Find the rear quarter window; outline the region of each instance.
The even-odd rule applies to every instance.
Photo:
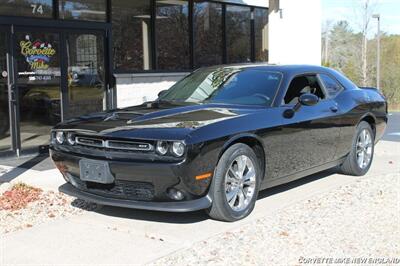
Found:
[[[328,75],[326,74],[320,74],[319,76],[327,92],[330,97],[335,97],[343,88],[337,81]]]

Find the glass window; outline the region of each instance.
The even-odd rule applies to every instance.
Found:
[[[189,55],[189,34],[188,11],[188,1],[172,0],[157,0],[156,3],[156,36],[157,58],[158,69],[165,70],[177,70],[188,69],[190,68]]]
[[[329,76],[325,74],[321,74],[319,75],[324,85],[327,92],[331,97],[335,96],[341,91],[342,87],[339,83]]]
[[[34,17],[51,18],[53,15],[53,0],[9,0],[7,1],[1,1],[0,12],[1,15],[24,16],[29,17]]]
[[[160,101],[188,103],[206,103],[210,102],[219,103],[226,103],[252,105],[270,105],[279,86],[282,76],[280,73],[256,69],[252,69],[229,67],[213,67],[202,69],[195,72],[173,85],[164,95],[159,98]]]
[[[106,21],[106,0],[84,0],[86,1],[78,0],[59,0],[59,15],[61,19],[73,19],[80,20],[101,21]]]
[[[133,1],[127,0],[113,0],[112,4],[113,44],[114,68],[124,70],[148,70],[152,68],[151,63],[151,48],[150,19],[151,15],[150,5],[150,1],[146,0],[137,0]]]
[[[260,62],[264,62],[268,61],[268,9],[264,9],[256,8],[254,9],[255,41],[255,60]]]
[[[103,35],[92,33],[70,33],[66,35],[66,41],[68,64],[68,111],[65,117],[70,118],[80,116],[86,114],[102,111],[104,106],[104,79],[105,75],[104,62],[104,42]]]
[[[226,12],[226,25],[227,41],[226,39],[227,47],[227,62],[230,63],[251,62],[251,9],[248,7],[227,5]]]
[[[202,1],[196,1],[194,4],[194,61],[195,68],[214,65],[223,63],[222,62],[222,4],[212,3]]]

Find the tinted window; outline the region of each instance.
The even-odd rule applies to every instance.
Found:
[[[128,70],[147,70],[151,69],[151,50],[150,45],[151,41],[150,26],[150,1],[146,0],[137,0],[133,1],[125,0],[113,0],[112,5],[113,47],[114,63],[115,69]]]
[[[212,102],[223,103],[230,103],[252,105],[265,105],[270,106],[280,83],[282,74],[278,73],[254,69],[243,69],[231,67],[218,68],[214,67],[200,70],[195,72],[177,83],[164,95],[159,99],[166,101],[198,103]]]
[[[156,31],[157,59],[158,69],[165,70],[172,70],[189,69],[189,38],[188,7],[188,1],[170,0],[159,0],[156,2],[157,8]]]
[[[59,14],[60,18],[65,19],[90,20],[91,21],[106,21],[106,0],[59,0]]]
[[[331,97],[335,96],[341,91],[342,87],[339,83],[329,76],[325,74],[320,74],[320,77],[324,85],[327,92]]]
[[[227,5],[226,11],[226,15],[227,51],[227,63],[232,63],[251,62],[251,39],[250,35],[251,29],[251,11],[249,7],[235,6]]]
[[[255,8],[254,13],[254,18],[255,40],[255,60],[261,62],[268,61],[268,10],[266,9]]]
[[[53,0],[9,0],[7,1],[1,1],[0,12],[1,15],[24,16],[30,17],[34,17],[51,18],[53,15]]]
[[[222,4],[212,3],[201,1],[196,1],[194,5],[194,49],[195,67],[208,66],[222,63]]]

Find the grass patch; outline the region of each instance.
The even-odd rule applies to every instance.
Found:
[[[39,199],[41,194],[42,194],[42,190],[38,188],[33,187],[23,183],[19,183],[14,185],[11,189],[3,193],[0,197],[0,210],[8,210],[13,211],[25,208],[30,202],[33,202]]]

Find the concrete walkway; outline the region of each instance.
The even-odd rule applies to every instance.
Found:
[[[0,265],[15,264],[35,264],[39,265],[50,264],[89,264],[93,265],[104,264],[145,264],[176,251],[196,245],[201,245],[201,241],[220,233],[239,227],[256,219],[275,212],[285,207],[313,196],[356,181],[357,178],[336,174],[331,171],[327,171],[320,174],[307,177],[289,184],[266,190],[261,193],[254,212],[247,218],[235,223],[224,223],[211,220],[202,212],[186,213],[180,214],[144,211],[107,207],[95,212],[89,212],[67,219],[61,219],[13,233],[3,235],[1,241]],[[367,177],[374,178],[391,173],[400,173],[400,142],[381,141],[377,146],[373,165]],[[11,182],[21,181],[33,185],[53,189],[63,182],[62,178],[55,170],[39,171],[33,172],[29,170]]]

